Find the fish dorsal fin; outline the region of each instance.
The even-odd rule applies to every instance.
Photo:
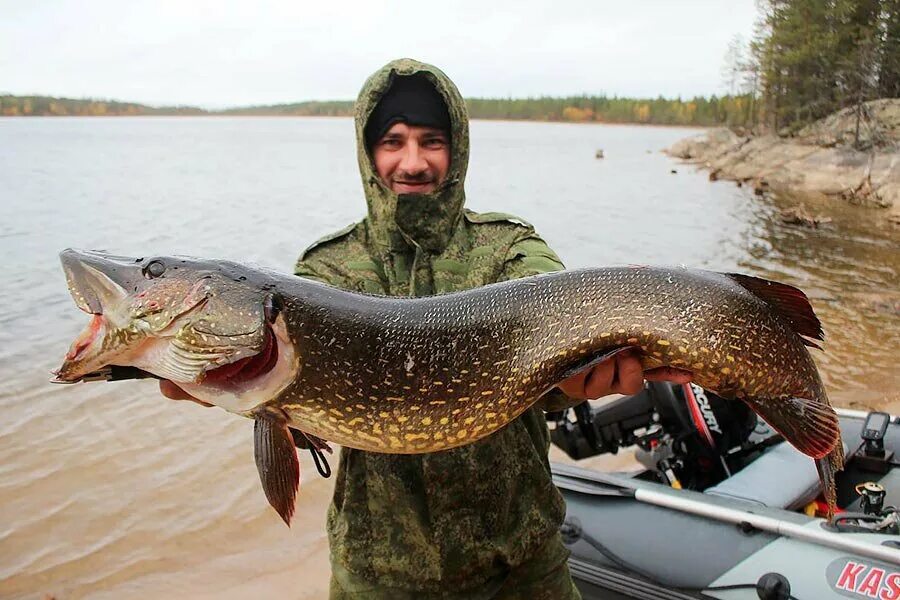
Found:
[[[805,345],[821,349],[813,340],[823,341],[824,335],[821,324],[804,292],[797,288],[789,285],[765,279],[742,274],[728,273],[726,275],[747,290],[769,305],[788,322],[793,330],[798,334]]]

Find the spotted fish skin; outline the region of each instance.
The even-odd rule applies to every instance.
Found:
[[[274,400],[302,430],[344,445],[371,451],[401,453],[433,452],[476,441],[508,423],[563,378],[611,350],[628,346],[637,349],[646,368],[668,365],[693,372],[695,383],[724,396],[742,398],[762,413],[779,413],[779,403],[792,404],[797,397],[825,407],[829,406],[819,374],[801,336],[768,304],[727,275],[695,270],[627,267],[566,271],[491,285],[465,292],[415,299],[399,299],[360,295],[311,282],[301,284],[309,293],[287,298],[286,314],[303,365],[293,384]],[[799,430],[812,423],[796,423]],[[822,455],[832,447],[820,447]]]

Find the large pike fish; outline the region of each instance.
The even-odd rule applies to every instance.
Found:
[[[815,459],[830,508],[835,507],[835,472],[844,466],[839,424],[807,347],[822,339],[822,329],[805,295],[794,287],[748,276],[675,268],[626,267],[565,271],[495,284],[463,292],[423,298],[391,298],[352,293],[312,281],[233,263],[175,257],[129,258],[68,249],[60,254],[70,291],[78,307],[94,316],[85,331],[74,341],[55,380],[74,383],[110,365],[131,367],[172,381],[197,398],[255,420],[255,456],[264,491],[274,509],[289,525],[299,482],[299,466],[291,429],[305,433],[311,440],[326,440],[368,451],[392,453],[432,453],[473,442],[504,427],[563,379],[628,348],[638,353],[645,369],[667,365],[691,371],[696,384],[724,396],[745,401],[799,450]]]

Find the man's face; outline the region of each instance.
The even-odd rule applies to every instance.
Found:
[[[394,192],[400,194],[418,193],[422,194],[434,191],[447,175],[450,164],[450,145],[447,132],[440,129],[396,123],[373,146],[372,153],[376,171],[384,183]]]

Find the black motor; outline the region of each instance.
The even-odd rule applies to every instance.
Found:
[[[703,489],[718,482],[740,468],[740,459],[746,455],[750,437],[757,424],[756,414],[743,402],[726,400],[693,384],[648,383],[642,392],[594,407],[587,402],[565,411],[547,416],[556,425],[551,433],[552,441],[574,459],[605,453],[616,453],[620,447],[636,445],[640,448],[636,457],[667,483],[691,489]]]

